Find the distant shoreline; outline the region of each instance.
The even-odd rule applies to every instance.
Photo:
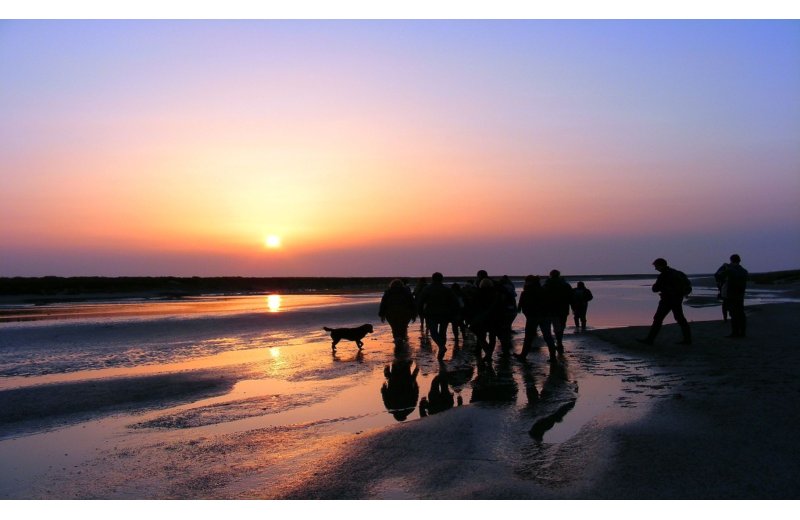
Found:
[[[41,305],[114,299],[177,299],[185,297],[215,295],[241,295],[275,293],[287,294],[328,293],[362,293],[383,291],[394,278],[402,278],[413,287],[418,277],[401,276],[389,277],[65,277],[48,276],[44,277],[0,277],[0,305],[26,304]],[[794,270],[751,274],[751,281],[760,284],[782,284],[800,281],[800,269]],[[570,282],[583,281],[655,279],[655,273],[645,274],[603,275],[583,275],[565,276]],[[692,278],[701,286],[713,283],[713,274],[691,274]],[[445,281],[463,283],[474,280],[475,276],[448,276]],[[514,280],[524,280],[524,275],[510,276]]]

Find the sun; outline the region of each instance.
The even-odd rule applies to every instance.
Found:
[[[281,247],[281,238],[276,235],[268,235],[265,240],[265,245],[267,248],[274,249]]]

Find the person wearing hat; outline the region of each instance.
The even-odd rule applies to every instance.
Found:
[[[691,330],[682,308],[683,300],[691,291],[691,284],[684,273],[668,266],[667,261],[662,258],[657,258],[652,264],[659,273],[655,283],[651,290],[660,294],[660,300],[650,329],[646,338],[637,340],[648,345],[652,345],[662,325],[664,318],[671,312],[675,320],[679,324],[684,338],[678,344],[691,345]]]

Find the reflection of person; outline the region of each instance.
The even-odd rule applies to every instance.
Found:
[[[522,350],[516,357],[523,362],[532,348],[533,342],[537,334],[537,329],[541,330],[543,338],[548,347],[551,361],[556,361],[556,347],[551,334],[551,321],[546,312],[543,290],[538,276],[528,275],[525,280],[525,284],[519,299],[518,311],[523,313],[526,318],[525,331]]]
[[[440,368],[439,373],[435,376],[431,382],[431,387],[428,395],[420,400],[419,407],[420,416],[424,417],[430,414],[438,413],[449,409],[453,407],[455,402],[454,395],[450,390],[448,385],[450,383],[447,370],[444,363],[440,363]],[[459,395],[458,400],[459,407],[463,402]]]
[[[576,331],[579,327],[582,331],[586,331],[586,316],[588,308],[588,302],[593,299],[593,295],[589,289],[585,286],[584,282],[579,281],[576,288],[572,292],[572,300],[571,304]]]
[[[647,338],[637,340],[645,344],[652,345],[662,325],[664,319],[671,311],[675,320],[680,326],[683,336],[681,344],[687,345],[691,344],[691,331],[688,322],[683,313],[683,298],[691,292],[689,281],[684,273],[668,266],[667,261],[662,258],[658,258],[652,264],[659,273],[655,283],[652,287],[652,291],[660,293],[660,300]]]
[[[417,304],[419,315],[427,321],[431,338],[439,346],[438,358],[442,359],[446,351],[446,337],[447,329],[458,311],[458,302],[455,295],[451,289],[443,284],[443,273],[435,272],[432,276],[431,284],[424,288],[421,293]]]
[[[730,313],[732,333],[727,337],[745,337],[746,333],[746,317],[744,309],[744,299],[748,275],[748,271],[740,265],[741,260],[739,254],[733,254],[730,258],[731,262],[725,274],[727,289],[728,308]]]
[[[391,367],[385,366],[384,373],[387,380],[382,385],[381,392],[384,404],[388,411],[394,416],[397,421],[403,421],[414,411],[419,393],[419,387],[416,379],[420,369],[416,367],[412,372],[411,367],[412,361],[405,359],[395,359]]]
[[[570,383],[568,373],[563,365],[553,364],[535,403],[538,418],[529,431],[529,435],[539,442],[543,440],[544,434],[560,422],[574,407],[578,398],[575,383]]]
[[[545,296],[546,309],[551,320],[556,342],[556,348],[561,355],[564,351],[563,338],[572,299],[572,287],[561,276],[561,272],[555,269],[550,272],[550,276],[545,282],[543,287]]]
[[[715,281],[718,289],[718,297],[721,301],[722,314],[724,323],[728,321],[729,308],[728,307],[727,297],[728,287],[726,281],[726,274],[729,264],[727,263],[723,263],[714,274]]]
[[[396,340],[406,338],[408,329],[409,322],[416,320],[417,315],[413,297],[407,286],[399,279],[396,279],[391,282],[389,287],[384,293],[381,300],[379,310],[379,315],[382,322],[389,321],[393,336]]]
[[[477,376],[471,381],[472,389],[471,402],[489,401],[506,402],[515,402],[518,391],[518,384],[513,375],[510,361],[508,357],[499,357],[497,364],[497,370],[494,369],[491,362],[477,364]]]

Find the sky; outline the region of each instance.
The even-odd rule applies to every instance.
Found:
[[[751,272],[800,268],[800,20],[0,20],[0,276],[423,276],[438,270],[448,275],[545,273],[556,267],[566,274],[650,273],[656,256],[689,273],[711,273],[734,252]]]

